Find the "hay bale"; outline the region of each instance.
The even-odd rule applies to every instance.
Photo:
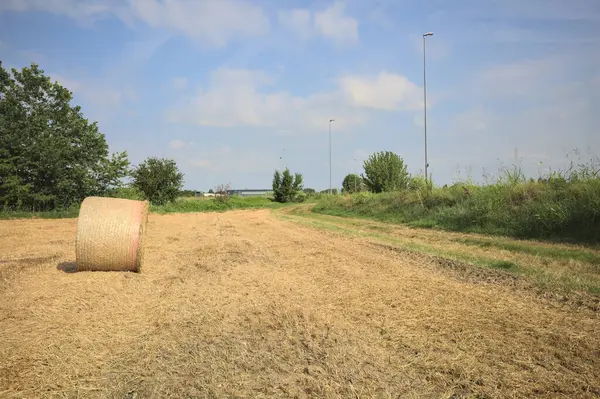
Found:
[[[113,198],[86,197],[81,206],[77,225],[76,248],[76,262],[78,271],[126,271],[141,272],[143,253],[143,238],[147,222],[148,208],[148,202]]]

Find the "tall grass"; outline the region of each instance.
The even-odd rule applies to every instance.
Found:
[[[491,184],[477,185],[470,182],[457,183],[449,187],[422,188],[382,194],[360,193],[355,195],[340,197],[323,197],[314,208],[315,212],[333,215],[366,217],[383,221],[403,223],[418,227],[438,228],[456,231],[512,236],[519,238],[531,238],[586,243],[600,243],[600,165],[596,159],[586,164],[572,165],[564,171],[553,171],[536,179],[527,179],[521,168],[517,166],[508,169]]]
[[[208,198],[180,197],[174,202],[163,205],[151,205],[150,212],[163,214],[168,213],[207,212],[220,212],[230,210],[241,209],[277,208],[290,204],[282,204],[275,202],[270,198],[263,196],[251,197],[231,196],[226,201],[221,201],[215,198]],[[50,219],[57,218],[74,218],[78,217],[79,211],[79,206],[74,206],[68,209],[43,212],[34,212],[30,210],[22,210],[14,211],[8,210],[0,211],[0,219],[44,218]],[[125,195],[117,194],[110,196],[114,197],[139,200],[141,197],[125,191]]]
[[[245,209],[274,208],[283,206],[286,204],[280,204],[265,196],[246,197],[238,196],[230,196],[226,201],[221,201],[215,198],[197,198],[189,197],[179,198],[174,202],[159,206],[151,205],[151,212],[162,213],[175,213],[198,212],[218,212],[237,209]]]

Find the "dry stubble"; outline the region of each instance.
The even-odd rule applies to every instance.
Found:
[[[501,284],[479,284],[452,277],[426,258],[389,251],[362,238],[351,239],[278,220],[267,211],[246,211],[221,214],[150,215],[144,273],[69,273],[74,256],[75,220],[0,221],[0,397],[249,397],[466,397],[477,394],[492,397],[597,397],[600,393],[600,321],[596,312],[560,306]]]

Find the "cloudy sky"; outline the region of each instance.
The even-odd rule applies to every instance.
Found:
[[[565,166],[566,156],[579,147],[583,158],[600,153],[600,0],[335,0],[1,0],[0,5],[0,57],[5,67],[22,67],[34,62],[73,92],[88,119],[97,120],[113,151],[127,150],[134,165],[149,156],[174,158],[186,176],[186,188],[204,190],[229,181],[234,188],[269,188],[274,169],[285,166],[304,174],[305,186],[323,190],[329,186],[328,120],[335,119],[332,125],[334,187],[340,185],[345,173],[360,171],[360,164],[372,151],[391,150],[403,156],[411,173],[422,173],[424,161],[423,118],[423,32],[434,31],[427,44],[428,129],[430,170],[436,183],[445,184],[470,174],[476,179],[518,159],[532,177],[545,168]]]

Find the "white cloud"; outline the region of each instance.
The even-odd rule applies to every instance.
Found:
[[[170,142],[169,143],[169,147],[173,149],[181,149],[189,145],[190,144],[186,142],[181,140],[174,140]]]
[[[124,89],[123,91],[115,89],[105,85],[100,82],[94,83],[88,82],[84,82],[67,78],[57,74],[51,74],[53,80],[55,80],[75,94],[81,96],[87,103],[104,107],[115,107],[119,106],[125,97],[134,98],[135,94],[131,88]]]
[[[83,24],[91,24],[96,21],[111,15],[115,15],[128,25],[133,27],[138,21],[153,28],[163,28],[199,39],[209,45],[221,47],[236,36],[247,37],[253,37],[265,34],[269,29],[269,20],[261,8],[243,0],[201,0],[197,1],[179,0],[130,0],[126,2],[111,0],[9,0],[0,2],[0,12],[4,10],[20,11],[35,10],[50,12],[60,15],[65,15]]]
[[[65,15],[76,20],[83,25],[90,25],[98,19],[116,12],[120,8],[118,4],[109,0],[103,1],[98,0],[92,1],[64,0],[54,0],[50,1],[42,0],[5,0],[0,3],[0,13],[5,10],[21,12],[31,10],[36,10],[53,13],[59,15]]]
[[[486,131],[489,128],[495,124],[494,115],[481,107],[476,107],[455,115],[453,119],[453,128],[460,134],[479,134]]]
[[[178,104],[167,112],[167,118],[170,122],[222,127],[272,127],[280,131],[294,132],[321,131],[329,118],[336,119],[336,128],[342,131],[348,128],[362,123],[367,119],[369,109],[414,111],[421,104],[419,88],[401,75],[383,72],[376,77],[347,76],[339,80],[339,86],[336,90],[318,92],[302,97],[295,96],[286,91],[266,91],[265,87],[275,82],[274,78],[261,71],[221,68],[212,73],[209,85],[190,97],[182,104]]]
[[[505,0],[494,3],[492,8],[485,2],[475,3],[473,7],[469,7],[469,11],[474,14],[491,12],[499,17],[525,19],[542,21],[547,20],[588,21],[596,21],[600,20],[600,11],[597,0],[579,0],[575,2],[566,2],[562,0],[530,0],[526,1],[516,0]]]
[[[323,36],[331,38],[336,41],[341,42],[358,42],[358,21],[355,19],[344,15],[344,6],[341,2],[337,2],[329,8],[315,14],[315,24],[317,29]]]
[[[313,17],[308,9],[291,9],[289,10],[280,10],[278,16],[280,24],[298,36],[303,39],[307,39],[314,35],[315,33],[313,22]]]
[[[222,47],[235,36],[257,36],[265,34],[269,28],[269,20],[260,7],[254,5],[246,1],[226,0],[204,1],[168,0],[163,1],[153,0],[130,0],[131,10],[136,17],[151,27],[167,28],[184,33],[192,37],[200,38],[206,42],[217,47]]]
[[[211,168],[213,165],[214,164],[210,161],[205,159],[201,159],[199,160],[194,160],[190,161],[190,165],[194,167],[195,168]]]
[[[307,9],[295,9],[281,10],[278,15],[280,25],[289,30],[301,38],[306,39],[316,36],[321,36],[332,40],[341,44],[350,44],[358,42],[358,22],[355,18],[345,15],[345,5],[339,1],[327,8],[313,13]]]
[[[107,84],[103,81],[77,80],[71,78],[67,78],[59,74],[51,73],[49,75],[52,81],[57,81],[63,86],[72,92],[76,100],[82,100],[85,113],[95,120],[107,120],[113,113],[117,109],[123,104],[124,100],[134,100],[138,97],[131,87],[126,87],[121,89],[117,89]]]
[[[572,57],[566,55],[532,59],[493,67],[474,77],[471,104],[477,104],[454,116],[448,127],[439,126],[432,131],[440,130],[444,132],[437,140],[444,140],[443,144],[438,143],[439,157],[448,152],[470,154],[464,160],[477,168],[485,167],[489,170],[495,170],[500,159],[509,164],[513,163],[515,148],[523,159],[523,168],[528,176],[537,176],[539,161],[543,161],[544,167],[565,168],[565,155],[577,148],[597,154],[600,153],[600,137],[597,133],[597,128],[600,124],[600,114],[594,111],[600,103],[600,99],[593,85],[598,84],[597,77],[576,73],[588,61],[574,62]],[[434,151],[436,140],[432,140]]]
[[[212,73],[210,86],[201,91],[181,107],[177,107],[168,112],[168,118],[173,122],[222,127],[251,126],[268,126],[293,130],[320,126],[333,113],[346,113],[346,123],[357,120],[344,107],[341,103],[342,98],[336,98],[336,94],[328,93],[318,93],[305,98],[293,96],[287,91],[262,92],[262,88],[273,81],[265,72],[222,68]]]
[[[239,174],[272,172],[277,165],[277,162],[265,155],[263,151],[255,149],[240,149],[234,150],[227,146],[221,146],[217,145],[211,148],[203,147],[188,159],[187,163],[192,167],[198,169],[203,169],[208,172],[221,181],[215,181],[215,184],[225,182],[228,175],[235,176]]]
[[[188,85],[188,79],[184,77],[176,77],[171,80],[171,83],[173,88],[178,90],[185,89]]]
[[[476,76],[476,83],[480,91],[487,96],[539,96],[542,91],[546,92],[548,88],[556,86],[565,75],[568,67],[567,62],[564,57],[553,56],[540,59],[532,59],[496,66],[488,69]]]
[[[385,110],[417,110],[422,108],[421,91],[418,86],[403,76],[383,71],[376,76],[370,77],[361,77],[347,76],[340,79],[340,83],[342,88],[354,104],[361,107],[371,108]]]

